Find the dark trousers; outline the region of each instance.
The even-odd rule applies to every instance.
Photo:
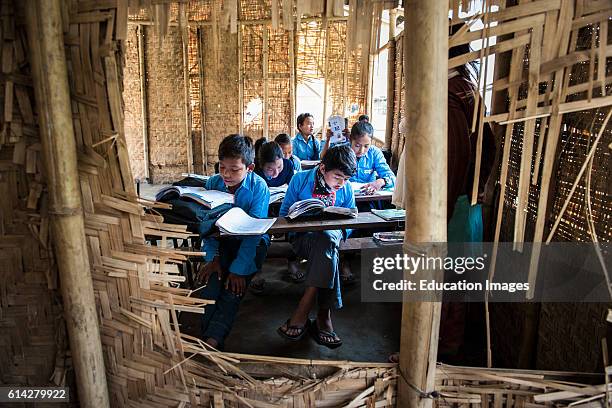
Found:
[[[205,312],[202,318],[202,339],[212,338],[218,342],[220,348],[223,347],[223,342],[231,330],[243,296],[237,296],[225,287],[230,266],[236,257],[241,243],[241,239],[229,238],[220,239],[219,252],[219,258],[223,275],[220,281],[216,273],[210,276],[208,283],[197,295],[203,299],[215,300],[214,304],[205,305]],[[267,243],[262,239],[257,247],[255,257],[255,264],[259,272],[266,257],[268,247]],[[257,272],[245,277],[246,283],[246,287],[248,287],[252,278]]]

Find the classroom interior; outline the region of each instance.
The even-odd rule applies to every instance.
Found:
[[[547,407],[606,407],[612,400],[612,367],[607,354],[612,330],[612,309],[610,299],[464,303],[457,319],[449,324],[441,302],[365,302],[362,284],[370,271],[362,265],[362,250],[375,246],[374,231],[404,231],[404,249],[414,242],[446,241],[447,133],[447,81],[458,68],[472,69],[477,94],[470,132],[478,147],[470,166],[477,176],[481,171],[483,133],[491,129],[494,153],[489,177],[479,186],[483,242],[513,247],[546,242],[592,244],[596,269],[609,291],[610,243],[612,236],[612,185],[610,181],[612,89],[612,2],[606,0],[135,0],[0,0],[1,47],[0,196],[0,302],[0,385],[68,386],[72,402],[91,407],[316,407]],[[344,307],[333,314],[334,329],[342,336],[342,346],[331,350],[308,338],[290,343],[276,331],[296,306],[306,286],[289,278],[286,267],[293,253],[290,224],[277,225],[260,274],[261,284],[246,291],[231,331],[220,352],[204,344],[200,326],[205,302],[194,296],[194,273],[205,264],[197,233],[165,216],[173,209],[155,196],[163,189],[186,178],[208,178],[217,174],[219,144],[230,133],[271,140],[282,132],[296,138],[298,114],[309,112],[314,118],[314,138],[325,139],[330,115],[348,119],[349,128],[365,114],[373,127],[372,142],[397,177],[396,191],[389,188],[384,196],[356,199],[390,208],[399,196],[407,218],[386,222],[360,210],[359,234],[340,245],[339,253],[351,267],[355,280],[341,286]],[[459,348],[450,354],[438,354],[438,337],[455,329],[461,331]],[[470,45],[468,53],[449,56],[449,48]],[[326,229],[315,220],[298,231]],[[531,259],[535,282],[540,258],[536,253]],[[332,222],[354,228],[356,220]],[[581,271],[579,258],[568,273]]]

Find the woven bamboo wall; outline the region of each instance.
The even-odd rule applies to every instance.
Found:
[[[44,171],[41,154],[41,146],[36,119],[36,109],[27,57],[27,39],[24,26],[16,23],[15,1],[2,0],[0,4],[2,29],[0,34],[2,69],[0,81],[0,104],[3,108],[0,117],[0,213],[0,384],[20,384],[32,386],[48,386],[64,384],[68,364],[66,359],[67,341],[58,286],[57,270],[53,252]]]
[[[240,120],[238,76],[238,51],[237,34],[229,35],[219,43],[219,54],[220,62],[216,63],[213,36],[213,26],[206,26],[201,28],[203,39],[204,81],[204,100],[205,112],[204,131],[206,139],[205,147],[208,164],[208,173],[212,174],[214,170],[213,165],[218,161],[217,152],[220,141],[229,134],[239,132]]]
[[[181,173],[187,171],[187,140],[185,136],[186,118],[184,99],[184,80],[181,37],[177,27],[169,27],[168,33],[161,43],[153,27],[145,27],[145,53],[148,125],[151,179],[155,183],[174,181],[179,178]]]
[[[125,124],[126,140],[130,157],[130,161],[133,177],[137,179],[144,180],[146,173],[143,130],[143,121],[142,104],[140,66],[138,44],[138,32],[139,28],[131,25],[128,29],[128,37],[126,43],[124,78],[125,120]]]

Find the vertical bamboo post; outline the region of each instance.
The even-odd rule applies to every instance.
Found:
[[[324,33],[325,50],[324,55],[325,60],[324,62],[323,85],[324,89],[323,104],[323,111],[322,126],[321,130],[322,138],[326,138],[327,121],[328,109],[328,91],[329,61],[330,45],[329,26],[328,21],[326,16],[324,16],[322,22],[322,26]]]
[[[264,24],[263,27],[263,62],[262,66],[263,74],[264,89],[263,114],[263,137],[267,138],[269,131],[269,104],[268,100],[269,96],[268,71],[269,43],[268,26]]]
[[[393,116],[395,100],[395,76],[396,72],[395,68],[396,60],[395,23],[397,13],[395,8],[389,11],[389,24],[388,53],[387,64],[388,62],[387,79],[386,124],[385,135],[385,143],[384,147],[391,150],[394,122],[393,124],[394,114]]]
[[[184,3],[179,3],[179,28],[181,31],[183,66],[184,88],[184,98],[185,120],[185,129],[187,140],[187,163],[188,173],[194,173],[193,166],[194,158],[192,134],[191,117],[190,85],[188,48],[189,42],[189,30],[186,6]]]
[[[239,92],[238,96],[239,112],[240,116],[239,121],[239,133],[242,134],[244,133],[244,89],[243,68],[243,64],[242,57],[243,59],[242,44],[242,34],[243,26],[241,21],[239,21],[238,28],[237,40],[238,44],[237,46],[238,50],[238,82]]]
[[[204,174],[208,174],[207,138],[206,127],[206,117],[205,100],[204,83],[205,79],[204,74],[205,65],[204,67],[203,46],[203,29],[198,26],[197,33],[197,48],[199,73],[199,101],[201,124],[201,151],[203,164],[202,165],[202,170]]]
[[[295,134],[295,127],[293,124],[296,119],[296,97],[295,62],[295,34],[296,30],[291,30],[288,36],[289,69],[290,71],[290,88],[289,92],[290,98],[290,119],[289,123],[290,135],[292,138]]]
[[[65,55],[60,0],[30,0],[26,6],[28,40],[30,49],[30,57],[40,128],[43,156],[46,168],[52,222],[53,240],[58,266],[65,317],[75,369],[80,404],[84,407],[109,407],[109,401],[104,362],[96,310],[96,305],[86,244],[77,161],[77,152],[73,126],[67,64]]]
[[[149,154],[148,120],[147,111],[146,80],[144,40],[144,26],[137,24],[137,43],[139,63],[139,68],[141,103],[142,132],[145,169],[145,178],[150,183]]]
[[[448,3],[428,0],[408,0],[405,6],[404,60],[405,70],[405,109],[408,128],[405,153],[406,171],[406,217],[404,253],[417,246],[426,251],[428,256],[440,256],[443,250],[437,245],[424,245],[428,243],[444,243],[447,239],[447,152],[448,30]],[[441,306],[441,302],[404,302],[402,314],[398,396],[398,407],[431,407],[433,400],[420,395],[416,388],[426,393],[433,391]]]

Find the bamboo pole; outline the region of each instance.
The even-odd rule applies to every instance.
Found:
[[[391,149],[394,123],[393,124],[394,114],[393,116],[395,99],[395,76],[396,72],[395,68],[396,60],[396,49],[395,34],[396,28],[395,23],[397,16],[396,8],[389,11],[389,35],[387,44],[388,46],[388,53],[387,90],[386,120],[385,141],[385,149]]]
[[[238,28],[237,40],[238,44],[237,46],[238,50],[238,84],[239,90],[238,99],[240,119],[239,120],[239,133],[244,135],[244,91],[243,66],[242,57],[243,59],[242,44],[242,33],[243,27],[241,22]]]
[[[296,119],[296,83],[295,79],[296,75],[295,69],[296,65],[295,60],[295,34],[296,30],[292,29],[294,30],[289,31],[288,38],[289,67],[290,73],[290,88],[289,92],[290,96],[290,119],[289,123],[290,135],[291,137],[295,136],[295,128],[293,124]]]
[[[328,22],[326,17],[325,17],[322,24],[324,35],[325,48],[324,56],[325,60],[324,64],[323,83],[324,90],[323,103],[322,126],[321,130],[322,138],[326,138],[327,121],[328,111],[328,86],[329,64],[330,43],[329,28]]]
[[[197,28],[197,46],[199,73],[199,101],[201,124],[201,143],[202,165],[202,170],[204,174],[208,174],[207,138],[206,127],[206,112],[205,105],[204,80],[205,82],[204,73],[203,40],[203,32],[202,28]]]
[[[179,5],[179,22],[180,20],[179,28],[181,32],[183,67],[184,91],[185,126],[187,149],[187,163],[188,173],[194,173],[193,166],[194,158],[192,133],[191,118],[190,86],[188,49],[189,39],[189,29],[186,15],[187,11],[184,2]]]
[[[86,245],[74,132],[60,6],[60,0],[30,0],[26,6],[27,28],[30,51],[30,59],[39,118],[43,155],[46,168],[54,246],[58,265],[66,321],[75,370],[80,405],[84,407],[109,407],[109,399],[91,274]]]
[[[269,127],[269,100],[268,102],[269,95],[268,72],[269,44],[269,35],[267,26],[263,26],[263,64],[262,62],[263,78],[264,91],[263,102],[263,137],[268,139]]]
[[[405,152],[406,172],[406,218],[404,252],[411,252],[411,248],[418,247],[430,256],[441,256],[442,250],[439,245],[425,245],[429,243],[444,243],[447,239],[447,162],[447,158],[448,26],[448,3],[425,0],[409,0],[405,6],[406,16],[404,41],[405,89],[405,109],[408,129]],[[398,407],[432,407],[432,398],[425,398],[417,389],[427,394],[434,389],[435,366],[441,307],[441,302],[404,302],[402,314],[399,376],[398,381]],[[420,271],[421,274],[429,273],[428,277],[438,277],[441,271]]]
[[[147,107],[146,84],[145,54],[144,47],[144,26],[137,26],[137,35],[138,43],[137,41],[140,76],[141,106],[142,130],[143,146],[145,169],[145,177],[148,183],[150,182],[149,155],[150,155],[149,148],[148,125]]]

